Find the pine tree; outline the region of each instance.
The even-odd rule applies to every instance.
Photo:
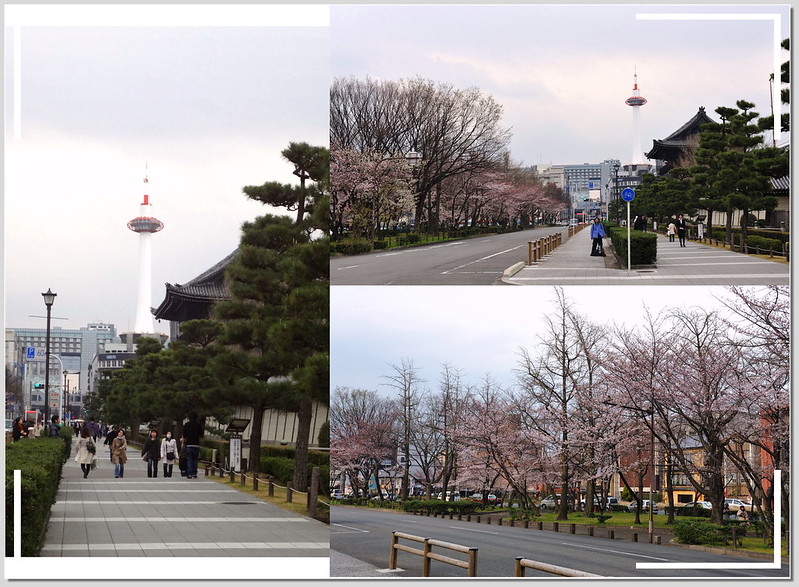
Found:
[[[307,455],[313,406],[314,401],[328,402],[329,291],[329,240],[327,236],[327,174],[324,169],[328,158],[326,149],[293,143],[283,154],[294,163],[302,183],[300,187],[268,183],[258,188],[246,187],[243,192],[253,199],[304,212],[294,220],[286,216],[266,215],[244,224],[237,258],[227,270],[232,299],[215,306],[215,317],[222,321],[224,328],[219,340],[219,353],[214,360],[215,371],[228,385],[230,401],[249,406],[253,411],[250,433],[251,442],[249,470],[259,471],[262,420],[264,409],[273,408],[297,412],[299,420],[295,461],[294,487],[305,489],[307,480]],[[303,183],[309,179],[317,182],[310,185]]]

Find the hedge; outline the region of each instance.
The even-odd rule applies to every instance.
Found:
[[[280,483],[287,483],[293,481],[294,465],[293,455],[292,458],[276,456],[262,456],[260,463],[260,472],[271,475]],[[325,464],[316,464],[310,461],[309,457],[309,461],[306,479],[306,487],[310,482],[312,470],[315,466],[320,469],[320,479],[329,479],[329,465]],[[303,492],[306,488],[296,488]]]
[[[331,249],[331,253],[338,253],[348,255],[363,253],[373,250],[371,244],[368,240],[348,238],[341,241],[330,243]]]
[[[443,515],[449,513],[465,515],[474,513],[482,504],[466,500],[454,502],[433,499],[431,500],[411,500],[402,502],[402,511],[427,514],[439,514]]]
[[[630,242],[631,248],[630,261],[631,265],[650,265],[656,263],[657,253],[657,234],[649,232],[637,231],[634,230],[630,232]],[[626,267],[627,261],[627,236],[628,232],[626,227],[610,227],[608,232],[615,250],[622,264]]]
[[[772,251],[781,253],[783,250],[783,243],[780,239],[766,238],[761,236],[753,235],[752,236],[748,236],[745,242],[749,252],[754,252],[758,249],[762,252],[767,252]]]
[[[69,455],[71,440],[65,443],[66,434],[71,435],[71,430],[62,430],[62,438],[39,438],[22,440],[6,446],[6,556],[13,556],[14,544],[13,526],[14,496],[14,470],[21,470],[22,510],[23,521],[21,543],[23,556],[37,556],[43,545],[51,507],[55,502],[63,465]]]

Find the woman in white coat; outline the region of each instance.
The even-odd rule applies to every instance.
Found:
[[[91,434],[87,426],[83,426],[81,430],[80,436],[77,441],[75,461],[79,463],[86,479],[91,469],[91,465],[96,453],[96,446],[91,436]]]
[[[160,452],[163,465],[163,471],[164,477],[172,477],[173,463],[178,459],[177,442],[173,437],[171,432],[167,432],[165,438],[162,440]]]

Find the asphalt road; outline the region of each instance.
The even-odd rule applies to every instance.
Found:
[[[559,533],[517,527],[501,526],[349,507],[333,506],[331,513],[331,577],[350,576],[349,569],[357,569],[361,576],[421,578],[422,557],[404,552],[398,552],[398,571],[388,571],[392,530],[478,548],[478,577],[513,577],[516,556],[609,577],[762,578],[788,577],[788,564],[782,564],[780,569],[729,568],[734,565],[763,566],[763,561],[663,545],[570,534],[563,530]],[[721,568],[707,569],[639,569],[637,563],[703,563],[720,563]],[[466,577],[466,570],[433,560],[431,564],[431,577]],[[526,577],[554,577],[548,574],[528,569]],[[438,550],[462,560],[466,555]],[[419,544],[400,542],[418,548]]]
[[[387,251],[379,251],[360,255],[330,258],[330,277],[332,285],[487,285],[500,283],[503,272],[509,267],[527,258],[527,243],[560,231],[566,231],[566,227],[543,227],[534,229],[511,233]]]

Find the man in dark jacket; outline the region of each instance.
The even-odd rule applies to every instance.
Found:
[[[204,433],[202,425],[197,420],[197,413],[193,411],[189,413],[189,420],[184,424],[182,437],[184,441],[186,462],[186,478],[197,478],[198,465],[199,461],[199,444],[200,438]]]

